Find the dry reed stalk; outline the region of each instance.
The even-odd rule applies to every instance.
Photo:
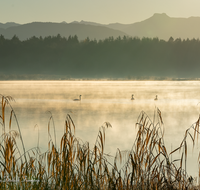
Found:
[[[160,109],[156,110],[154,117],[152,121],[145,112],[141,112],[136,123],[137,133],[135,141],[132,147],[131,151],[121,151],[117,149],[113,164],[108,161],[108,155],[104,153],[105,145],[105,129],[112,126],[107,121],[99,130],[96,141],[93,148],[90,148],[89,143],[83,143],[75,137],[75,125],[69,114],[65,121],[65,130],[63,136],[60,141],[60,147],[56,147],[56,138],[55,127],[52,114],[50,117],[48,125],[48,137],[49,135],[48,149],[45,153],[41,154],[39,150],[39,146],[28,151],[25,151],[25,146],[21,155],[15,139],[19,137],[23,145],[22,138],[19,126],[17,121],[18,128],[18,132],[12,131],[12,120],[17,119],[16,115],[9,102],[13,98],[2,96],[1,102],[2,112],[0,119],[2,130],[0,149],[0,178],[2,179],[8,175],[11,180],[19,180],[20,183],[0,182],[0,188],[4,189],[8,188],[13,189],[45,189],[120,189],[192,189],[192,178],[188,179],[186,170],[187,156],[187,148],[188,135],[195,146],[195,141],[198,141],[199,129],[199,118],[185,133],[184,138],[179,147],[172,151],[168,155],[164,142],[164,125]],[[6,122],[5,111],[7,104],[11,110],[8,125],[8,133],[6,133]],[[168,157],[178,150],[182,152],[180,160],[170,160]],[[51,137],[51,121],[54,129],[54,143]],[[39,182],[28,182],[31,179]],[[189,133],[193,128],[194,134]],[[180,162],[180,166],[173,163]]]

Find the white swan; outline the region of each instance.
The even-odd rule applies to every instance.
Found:
[[[133,93],[132,96],[131,100],[135,100],[134,99],[133,95],[134,97]]]
[[[154,100],[158,100],[157,94]]]
[[[80,94],[79,99],[75,99],[72,101],[81,101],[81,96]]]

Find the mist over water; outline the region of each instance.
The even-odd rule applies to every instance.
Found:
[[[137,130],[135,124],[141,111],[145,111],[153,121],[154,112],[158,107],[161,112],[164,123],[165,135],[165,141],[168,153],[179,146],[184,136],[186,129],[190,127],[193,123],[197,121],[200,111],[200,82],[196,81],[110,81],[0,81],[1,94],[5,96],[12,96],[16,102],[10,102],[16,113],[25,145],[27,150],[36,146],[38,141],[38,128],[39,130],[39,145],[44,152],[47,148],[48,138],[48,125],[49,119],[52,113],[55,125],[57,142],[57,146],[59,146],[60,138],[63,134],[66,115],[70,114],[76,126],[76,131],[75,135],[81,139],[90,143],[91,148],[94,144],[100,127],[106,122],[110,122],[113,127],[106,130],[106,147],[105,152],[115,155],[116,149],[125,150],[130,150],[134,142]],[[192,142],[188,147],[188,173],[197,176],[197,162],[199,151],[197,144],[192,152]],[[72,101],[76,98],[79,98],[79,94],[83,96],[81,101]],[[51,128],[51,136],[54,141],[53,126]],[[158,95],[158,100],[154,101],[155,95]],[[134,100],[131,100],[131,94],[134,94]],[[16,129],[16,124],[13,122],[13,129]],[[9,109],[7,114],[9,117]],[[175,155],[180,157],[180,154]]]

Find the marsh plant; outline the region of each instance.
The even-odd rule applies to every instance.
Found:
[[[140,189],[194,189],[199,187],[193,184],[193,178],[188,176],[186,170],[187,166],[187,140],[193,141],[193,147],[198,139],[199,131],[199,118],[191,127],[186,130],[184,138],[180,144],[180,146],[168,153],[164,143],[163,121],[161,113],[159,109],[155,110],[154,118],[151,120],[147,114],[142,111],[139,116],[136,123],[137,134],[132,147],[131,151],[123,151],[117,150],[115,156],[108,155],[104,152],[105,146],[105,135],[106,129],[111,127],[111,124],[107,122],[100,128],[94,146],[90,147],[89,143],[84,143],[75,136],[75,125],[69,114],[66,116],[64,133],[58,145],[56,142],[55,127],[54,130],[54,139],[50,132],[50,125],[53,120],[52,115],[49,120],[48,129],[49,142],[47,142],[48,146],[46,152],[42,153],[39,148],[39,144],[34,148],[28,151],[25,150],[25,147],[15,112],[11,105],[12,97],[1,95],[1,110],[0,121],[2,130],[1,134],[0,155],[0,189],[61,189],[65,190],[78,189],[95,189],[120,189]],[[180,159],[172,160],[169,157],[177,151],[180,151]],[[17,126],[17,130],[12,129],[13,121]]]

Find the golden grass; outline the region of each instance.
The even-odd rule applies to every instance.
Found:
[[[41,154],[38,147],[26,152],[16,115],[10,103],[13,99],[10,97],[1,96],[1,108],[0,123],[2,127],[2,131],[0,149],[0,189],[79,189],[117,189],[121,190],[138,189],[195,189],[193,182],[193,178],[187,176],[186,166],[187,162],[187,142],[188,136],[192,141],[194,146],[199,134],[199,118],[186,132],[183,140],[178,148],[169,153],[166,148],[163,140],[164,134],[162,117],[159,109],[156,110],[153,121],[148,117],[145,112],[141,112],[136,123],[137,130],[137,135],[131,150],[123,152],[118,149],[114,158],[113,164],[109,161],[108,156],[104,153],[105,143],[105,129],[111,126],[109,123],[105,123],[100,129],[94,146],[90,148],[89,143],[83,143],[75,137],[75,126],[69,114],[65,122],[65,131],[60,141],[60,144],[56,144],[55,130],[54,133],[54,143],[51,137],[50,128],[50,123],[53,119],[52,115],[49,121],[48,130],[49,136],[48,149],[45,153]],[[7,106],[10,110],[8,126],[9,133],[5,133],[6,121],[5,110]],[[181,153],[181,158],[178,160],[170,160],[170,155],[179,150]],[[18,127],[18,131],[12,131],[12,122],[14,118]],[[20,151],[16,142],[16,138],[20,138],[23,152]],[[193,128],[194,134],[189,133]]]

